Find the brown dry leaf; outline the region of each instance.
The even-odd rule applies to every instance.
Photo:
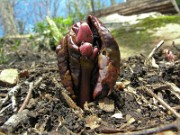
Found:
[[[114,102],[115,101],[110,99],[106,97],[104,98],[99,100],[98,104],[99,103],[100,110],[101,109],[107,112],[113,112],[115,108]]]
[[[22,78],[25,77],[29,77],[29,72],[26,68],[25,70],[20,71],[19,75],[21,79]]]
[[[86,122],[85,126],[91,128],[89,129],[94,129],[100,126],[101,118],[98,117],[94,115],[93,115],[86,117],[85,122],[86,120]]]

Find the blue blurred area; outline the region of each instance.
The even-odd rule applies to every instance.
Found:
[[[33,28],[36,22],[37,22],[37,20],[42,21],[42,18],[45,18],[46,14],[43,14],[43,12],[45,12],[45,8],[43,7],[43,5],[36,5],[36,3],[41,2],[42,0],[17,0],[17,4],[15,4],[14,10],[15,11],[14,14],[15,14],[16,23],[18,24],[18,23],[23,22],[24,23],[24,27],[25,27],[25,33],[30,33],[33,32]],[[60,5],[59,5],[60,7],[58,8],[57,15],[56,16],[67,17],[68,14],[67,14],[67,0],[62,0],[60,1]],[[42,10],[42,14],[36,14],[35,8],[34,7],[39,6],[41,7]],[[0,20],[0,37],[2,37],[5,34],[3,33],[3,28],[1,24],[1,20]],[[110,6],[110,0],[106,0],[103,4],[107,7]],[[54,6],[52,4],[50,4],[50,12],[54,10]],[[123,2],[124,0],[116,0],[116,3],[120,3]],[[51,0],[52,3],[57,0]],[[44,11],[43,11],[43,8],[44,8]],[[38,10],[38,8],[36,10]]]

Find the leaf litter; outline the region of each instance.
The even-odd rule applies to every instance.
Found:
[[[78,107],[74,101],[69,97],[69,93],[63,88],[59,75],[54,52],[45,51],[29,53],[24,56],[25,50],[19,50],[17,55],[22,56],[20,60],[15,56],[9,64],[5,64],[0,66],[1,71],[10,68],[17,69],[19,74],[19,81],[13,86],[4,85],[0,86],[0,127],[0,133],[9,134],[100,134],[104,133],[109,134],[121,133],[122,135],[137,134],[154,134],[162,131],[172,134],[178,134],[180,131],[179,127],[180,123],[180,77],[180,52],[177,48],[172,46],[173,55],[175,56],[173,61],[168,61],[168,56],[163,54],[163,47],[158,47],[156,46],[149,58],[142,55],[130,57],[121,61],[121,73],[113,90],[112,94],[107,97],[95,101],[90,103],[85,103],[84,110]],[[16,95],[8,93],[17,88]],[[155,62],[157,66],[153,66]],[[12,120],[17,119],[15,122]],[[154,59],[152,63],[152,58]]]

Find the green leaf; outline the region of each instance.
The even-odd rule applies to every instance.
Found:
[[[65,19],[64,18],[63,23],[66,25],[71,25],[73,22],[73,20],[69,17]]]
[[[53,37],[56,43],[58,43],[61,38],[62,40],[63,35],[62,34],[59,30],[55,22],[47,16],[46,19],[49,26],[49,30],[50,30]]]

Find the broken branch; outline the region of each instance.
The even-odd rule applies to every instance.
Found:
[[[138,131],[124,133],[120,133],[121,132],[119,129],[110,128],[106,127],[102,127],[101,130],[102,133],[109,133],[107,134],[118,133],[121,135],[139,135],[152,134],[160,132],[167,130],[176,129],[176,130],[180,130],[180,119],[177,119],[177,120],[171,123],[164,125],[163,125],[156,127],[148,129],[146,129]]]
[[[164,107],[170,111],[178,118],[180,118],[180,114],[175,111],[177,110],[175,110],[171,107],[164,101],[160,98],[154,93],[150,90],[151,89],[146,88],[144,90],[153,97],[159,101],[159,103],[161,103]]]
[[[23,103],[18,112],[22,112],[28,103],[32,93],[33,89],[38,86],[43,79],[43,77],[40,77],[35,83],[31,82],[29,84],[29,90],[27,95]]]

